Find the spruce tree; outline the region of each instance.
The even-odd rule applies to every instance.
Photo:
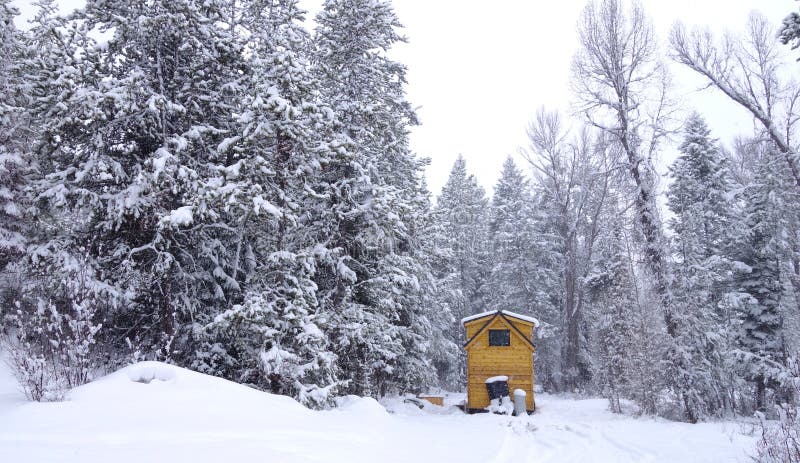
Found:
[[[24,40],[21,33],[15,27],[14,20],[18,12],[9,1],[3,0],[0,4],[0,272],[4,271],[9,264],[19,259],[23,253],[26,241],[23,216],[25,207],[24,190],[32,159],[27,147],[31,138],[30,119],[26,110],[30,103],[24,80],[24,61],[26,57]]]
[[[488,234],[489,204],[484,190],[477,182],[476,178],[467,172],[466,163],[463,157],[459,156],[453,166],[448,179],[437,200],[436,213],[443,225],[447,242],[442,244],[452,253],[451,265],[447,270],[448,283],[454,290],[456,299],[453,306],[454,314],[459,318],[488,310],[485,285],[488,274],[487,270],[489,250],[487,244]]]
[[[421,225],[421,254],[426,271],[420,282],[424,298],[423,304],[427,309],[427,316],[430,326],[426,343],[430,344],[430,356],[438,376],[439,384],[449,390],[458,390],[464,386],[458,367],[462,353],[461,344],[450,336],[453,327],[456,322],[452,309],[453,293],[442,277],[442,269],[448,268],[452,254],[443,244],[447,242],[444,224],[438,220],[438,215],[433,213],[428,193],[424,198],[423,208],[428,211]],[[428,190],[423,178],[422,188]]]
[[[449,339],[458,345],[464,343],[464,334],[460,319],[473,314],[489,310],[486,283],[490,273],[488,237],[488,202],[483,188],[479,186],[474,176],[467,173],[465,160],[460,155],[454,164],[447,182],[443,187],[434,210],[435,219],[440,226],[440,238],[437,245],[440,255],[447,257],[437,262],[434,271],[441,293],[448,299],[454,318],[454,322],[448,331]],[[465,367],[464,358],[460,357],[456,369],[460,383],[463,378]]]
[[[672,358],[679,359],[676,380],[682,399],[685,416],[692,423],[707,415],[719,415],[731,407],[728,397],[732,385],[726,380],[726,355],[733,347],[728,344],[734,329],[723,309],[727,294],[733,290],[730,275],[734,272],[733,252],[735,217],[731,206],[733,197],[727,161],[720,153],[704,120],[695,113],[687,121],[684,140],[679,147],[681,154],[670,169],[674,180],[667,194],[668,204],[674,215],[670,222],[674,235],[675,262],[673,271],[672,296],[674,300],[676,321],[680,327]]]
[[[308,59],[310,36],[302,27],[303,13],[294,0],[251,0],[242,3],[246,42],[243,48],[250,50],[249,60],[245,64],[248,78],[242,83],[244,97],[237,130],[220,144],[219,178],[209,184],[206,195],[218,203],[227,226],[237,231],[225,243],[230,267],[215,270],[217,279],[224,275],[234,296],[228,299],[229,305],[205,327],[211,337],[197,359],[198,367],[283,394],[294,396],[304,404],[315,406],[329,405],[336,385],[335,356],[328,348],[328,341],[322,329],[324,318],[317,316],[317,287],[313,280],[317,267],[314,219],[323,203],[314,192],[314,179],[329,161],[337,141],[332,137],[330,110],[320,104],[318,83],[312,75]]]
[[[587,280],[587,289],[591,302],[598,307],[595,314],[597,346],[594,361],[595,376],[601,393],[608,398],[610,410],[615,413],[622,413],[622,399],[632,398],[634,393],[633,387],[635,379],[631,377],[633,372],[632,358],[635,354],[634,334],[637,330],[634,314],[634,308],[637,304],[635,290],[630,272],[631,267],[625,247],[625,239],[619,220],[612,220],[612,224],[592,273]]]
[[[659,324],[658,313],[652,311],[652,296],[642,290],[642,282],[637,269],[637,256],[633,249],[636,245],[624,224],[628,219],[620,206],[622,194],[612,189],[603,212],[608,217],[598,239],[598,250],[592,264],[592,271],[585,277],[590,304],[587,314],[592,332],[593,360],[592,364],[599,392],[609,399],[610,410],[617,412],[622,411],[620,399],[632,400],[643,414],[655,414],[665,410],[660,406],[665,395],[669,393],[667,379],[672,372],[664,361],[665,355],[666,336]]]
[[[24,38],[14,25],[14,19],[20,12],[7,1],[0,1],[0,305],[0,336],[5,335],[6,316],[13,317],[14,307],[20,300],[25,277],[20,278],[25,269],[18,262],[23,257],[27,239],[32,227],[26,226],[25,208],[29,203],[26,199],[24,190],[30,178],[32,156],[28,147],[31,136],[31,122],[27,108],[30,104],[29,93],[24,85],[24,61],[27,59]]]
[[[326,167],[319,192],[326,198],[326,215],[319,220],[325,226],[319,236],[324,259],[317,277],[320,303],[329,320],[328,330],[344,379],[348,380],[348,392],[364,395],[377,395],[390,390],[406,389],[412,382],[422,387],[434,380],[434,372],[424,340],[415,330],[424,324],[426,308],[419,281],[426,275],[419,239],[425,212],[420,199],[424,194],[420,180],[423,163],[408,148],[408,127],[416,122],[416,117],[404,94],[405,66],[386,57],[386,51],[403,39],[397,31],[400,25],[389,1],[351,0],[326,0],[316,20],[318,25],[315,36],[315,69],[320,80],[323,99],[330,104],[338,122],[338,131],[349,142]],[[410,381],[408,375],[421,375]]]
[[[782,191],[786,188],[788,179],[775,173],[776,156],[767,156],[757,166],[753,182],[745,192],[745,235],[741,253],[741,260],[751,270],[743,276],[739,282],[741,290],[747,296],[740,307],[741,327],[739,342],[742,353],[740,365],[744,368],[743,374],[754,386],[754,407],[758,410],[765,410],[767,403],[767,391],[779,389],[779,381],[785,372],[786,358],[783,330],[783,315],[781,309],[783,290],[781,270],[782,250],[784,235],[782,212],[785,205],[781,204]]]
[[[543,242],[539,238],[535,221],[534,203],[531,189],[527,180],[510,157],[504,163],[502,172],[494,191],[490,211],[490,217],[488,226],[492,268],[487,287],[488,298],[491,302],[491,307],[507,309],[534,316],[544,309],[549,297],[547,294],[548,284],[553,282],[554,278],[545,262],[550,250],[542,247]]]
[[[124,351],[126,337],[132,346],[158,358],[186,358],[192,338],[189,322],[205,310],[205,305],[224,299],[225,276],[219,273],[219,228],[211,226],[219,215],[200,194],[214,162],[220,157],[217,148],[231,124],[234,95],[231,87],[237,78],[239,50],[225,22],[221,3],[189,0],[128,3],[91,1],[69,23],[67,40],[58,40],[39,67],[37,84],[45,93],[40,101],[44,135],[37,148],[42,161],[43,179],[34,188],[42,215],[64,224],[40,239],[34,254],[44,259],[83,252],[96,267],[97,277],[116,294],[116,309],[106,315],[109,329],[105,334],[116,352]],[[104,46],[96,46],[86,32],[95,29],[112,32]],[[42,27],[53,30],[53,20],[47,20]]]
[[[21,281],[7,307],[13,328],[5,340],[11,363],[26,395],[33,400],[52,400],[62,398],[66,390],[91,380],[101,366],[98,360],[98,343],[105,317],[112,314],[120,297],[118,289],[107,283],[97,258],[86,247],[79,225],[86,222],[83,209],[62,208],[66,189],[56,170],[61,167],[59,155],[52,155],[56,149],[61,149],[66,134],[75,132],[82,122],[74,117],[72,102],[80,96],[91,100],[91,95],[84,94],[86,78],[94,71],[81,52],[94,46],[88,35],[86,24],[59,17],[53,0],[38,1],[31,28],[16,44],[18,48],[16,61],[6,62],[14,67],[18,85],[24,84],[5,103],[24,104],[24,111],[17,112],[15,126],[18,130],[3,148],[16,150],[15,161],[21,168],[15,172],[18,184],[12,201],[25,207],[26,219],[21,221],[21,207],[17,217],[17,230],[24,231],[25,252],[16,254],[14,272]],[[73,171],[66,175],[74,178],[82,173]],[[4,207],[7,213],[15,208],[9,204]]]

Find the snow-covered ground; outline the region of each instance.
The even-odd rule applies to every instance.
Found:
[[[618,416],[607,412],[605,400],[572,400],[541,394],[537,396],[538,411],[534,416],[517,418],[489,414],[465,415],[456,409],[431,406],[421,410],[400,400],[387,400],[384,407],[372,399],[348,397],[337,410],[318,412],[307,410],[289,398],[262,393],[234,383],[158,363],[144,361],[70,392],[68,401],[57,403],[25,403],[4,367],[0,367],[0,462],[227,462],[257,461],[275,463],[310,462],[563,462],[746,462],[754,439],[743,435],[741,426],[734,423],[686,424]]]

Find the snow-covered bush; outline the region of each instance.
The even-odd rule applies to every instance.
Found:
[[[7,330],[0,339],[0,344],[8,356],[7,360],[27,399],[37,401],[52,401],[61,400],[68,389],[90,382],[96,366],[93,351],[101,324],[99,319],[101,301],[108,300],[103,287],[91,277],[89,267],[82,260],[68,259],[70,265],[60,282],[45,280],[53,286],[37,285],[28,293],[36,296],[30,298],[30,302],[16,302],[13,310],[9,310]],[[31,291],[39,291],[38,296]]]
[[[800,417],[798,417],[798,407],[791,405],[779,406],[779,419],[777,423],[770,423],[761,417],[760,424],[761,435],[757,444],[757,455],[754,459],[761,463],[800,463]]]
[[[762,413],[758,413],[760,425],[760,437],[757,443],[755,460],[761,463],[800,463],[800,408],[795,402],[777,406],[778,423],[767,421]],[[788,381],[796,399],[800,390],[800,361],[790,360],[791,370],[791,376]]]

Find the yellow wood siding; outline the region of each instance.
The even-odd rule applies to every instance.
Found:
[[[532,341],[534,327],[532,323],[509,317],[507,321],[501,317],[496,317],[482,330],[492,315],[465,323],[466,338],[470,343],[466,346],[467,354],[467,390],[468,396],[467,407],[473,409],[482,409],[490,404],[485,382],[488,377],[503,375],[509,377],[509,392],[513,395],[513,389],[521,389],[526,391],[526,407],[529,411],[534,409],[533,378],[533,347],[523,339],[523,335]],[[509,329],[511,336],[510,346],[489,346],[489,329]]]
[[[434,405],[440,406],[444,406],[444,397],[440,396],[432,396],[420,395],[419,398],[423,400],[425,400]]]

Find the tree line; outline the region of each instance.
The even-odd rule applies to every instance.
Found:
[[[509,307],[538,316],[543,323],[537,338],[536,380],[545,390],[603,395],[609,399],[611,411],[621,412],[631,400],[640,412],[692,422],[762,412],[775,415],[796,400],[800,263],[800,180],[795,136],[799,89],[780,43],[798,45],[798,14],[793,14],[777,27],[754,12],[743,34],[717,38],[707,31],[676,24],[669,37],[667,54],[659,46],[650,21],[640,3],[605,0],[588,3],[578,20],[579,49],[572,62],[573,111],[569,118],[541,108],[528,128],[529,145],[522,150],[523,170],[509,158],[490,201],[459,158],[436,206],[454,257],[447,270],[457,290],[452,309],[458,317],[486,307]],[[675,103],[665,56],[690,69],[754,118],[755,131],[721,145],[699,111],[690,112]],[[674,140],[679,154],[669,167],[668,182],[662,182],[657,167],[665,147]]]
[[[433,227],[423,172],[426,162],[409,149],[408,131],[418,120],[404,93],[406,67],[386,57],[387,49],[404,40],[390,2],[326,0],[312,33],[302,26],[305,17],[296,0],[159,0],[140,2],[91,1],[68,17],[59,15],[53,0],[39,0],[29,29],[14,28],[15,10],[8,1],[0,2],[2,40],[0,130],[2,156],[1,199],[4,340],[10,360],[31,399],[54,399],[102,371],[140,358],[166,361],[296,398],[308,406],[325,407],[339,394],[381,395],[394,391],[423,389],[438,383],[434,362],[446,363],[457,347],[440,335],[452,322],[447,302],[438,298],[425,237]]]
[[[428,161],[410,150],[409,131],[418,121],[404,91],[406,68],[386,55],[392,46],[405,40],[389,0],[326,0],[310,32],[297,0],[152,0],[132,3],[92,0],[68,17],[59,15],[53,0],[39,0],[29,29],[15,28],[16,9],[0,0],[0,253],[3,347],[28,396],[50,401],[105,370],[142,358],[166,361],[294,398],[311,407],[327,407],[342,393],[374,396],[439,387],[464,388],[463,317],[497,307],[539,317],[535,380],[548,391],[602,394],[617,413],[631,400],[641,412],[691,421],[769,410],[795,399],[800,290],[800,225],[798,157],[793,138],[800,87],[786,77],[781,42],[797,46],[799,15],[788,16],[779,33],[763,18],[753,14],[744,35],[717,37],[676,25],[669,38],[669,55],[753,115],[757,131],[721,145],[699,112],[687,115],[673,104],[666,62],[642,5],[613,0],[591,1],[578,20],[579,48],[572,65],[575,112],[568,118],[542,108],[529,126],[522,168],[509,157],[490,198],[459,158],[434,204],[422,174]],[[680,149],[663,196],[655,164],[666,143],[677,138]]]

